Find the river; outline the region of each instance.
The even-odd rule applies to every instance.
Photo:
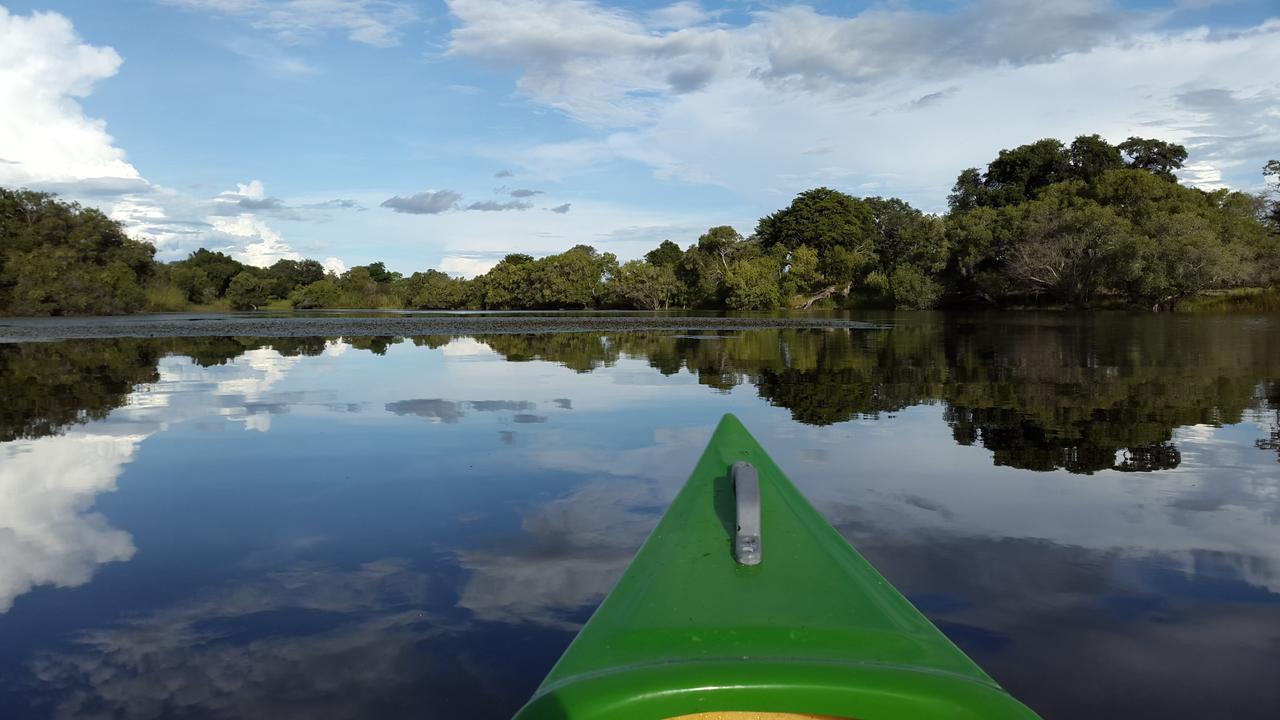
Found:
[[[507,718],[522,704],[614,582],[687,476],[722,413],[736,413],[829,521],[951,638],[1003,685],[1046,718],[1275,718],[1280,712],[1280,316],[988,313],[859,315],[856,326],[391,336],[110,338],[0,344],[0,703],[3,717]]]

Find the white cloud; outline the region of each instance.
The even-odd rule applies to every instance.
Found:
[[[85,116],[79,100],[89,94],[96,83],[115,75],[123,60],[112,48],[87,45],[78,37],[69,19],[54,13],[34,13],[29,16],[13,15],[0,5],[0,159],[0,185],[42,187],[74,194],[80,191],[114,194],[146,190],[148,185],[107,133],[104,121]]]
[[[256,179],[213,198],[197,198],[148,183],[107,133],[105,121],[86,116],[79,100],[91,93],[96,83],[117,74],[123,60],[113,49],[88,45],[77,36],[69,19],[51,12],[17,16],[0,7],[0,159],[0,186],[25,186],[54,192],[99,207],[124,224],[127,231],[156,245],[160,259],[175,259],[202,245],[224,250],[251,264],[268,265],[278,259],[300,257],[267,222],[254,213],[265,213],[276,219],[300,219],[304,210],[314,215],[339,207],[350,207],[350,201],[331,201],[309,208],[291,208],[278,198],[268,196],[262,182]],[[318,13],[320,3],[294,3]]]
[[[237,184],[237,190],[233,193],[224,193],[224,195],[232,195],[244,198],[253,199],[261,199],[265,198],[265,188],[263,183],[259,180],[254,179],[247,184]]]
[[[767,40],[767,58],[760,71],[763,76],[809,87],[841,86],[845,91],[875,86],[893,77],[935,80],[975,69],[1049,62],[1071,52],[1081,52],[1132,33],[1134,25],[1154,19],[1118,12],[1108,0],[1059,0],[1050,4],[1033,0],[981,0],[947,13],[872,8],[848,18],[823,14],[803,5],[762,12],[755,17]]]
[[[498,258],[490,258],[455,256],[444,256],[438,264],[438,270],[452,275],[470,278],[483,274],[497,264]]]
[[[671,31],[654,19],[579,0],[451,1],[449,6],[461,24],[451,36],[450,52],[521,72],[516,88],[524,95],[585,124],[620,127],[607,135],[505,151],[526,170],[554,179],[586,173],[620,159],[650,166],[657,177],[723,186],[767,208],[814,184],[831,185],[856,192],[899,195],[930,209],[939,209],[959,169],[991,160],[999,149],[1038,139],[1099,132],[1115,142],[1134,134],[1186,143],[1193,157],[1183,179],[1211,186],[1257,187],[1264,154],[1280,139],[1280,20],[1235,33],[1155,30],[1159,15],[1122,12],[1100,0],[1046,4],[1027,0],[984,0],[950,14],[875,8],[851,17],[827,15],[803,6],[757,12],[744,26],[694,25]]]
[[[8,611],[16,598],[38,585],[52,584],[61,587],[74,587],[87,583],[98,565],[129,560],[136,550],[128,533],[111,527],[104,516],[90,510],[99,494],[116,490],[116,480],[145,436],[112,436],[78,433],[5,444],[0,450],[0,614]]]
[[[379,47],[399,45],[401,28],[417,20],[417,14],[408,3],[385,0],[162,0],[168,4],[192,10],[210,12],[242,18],[255,28],[272,33],[283,42],[293,44],[308,41],[331,32],[343,32],[351,41]]]
[[[714,75],[725,49],[725,32],[714,28],[689,28],[665,32],[635,15],[581,0],[448,0],[449,8],[462,24],[452,33],[449,52],[498,67],[518,67],[522,73],[517,85],[521,93],[588,123],[614,125],[640,122],[652,115],[662,93],[691,91]]]
[[[303,257],[283,242],[281,235],[262,220],[250,214],[245,214],[233,217],[221,217],[213,216],[209,218],[215,232],[233,241],[232,254],[238,260],[247,264],[265,268],[282,259],[298,260]]]
[[[326,271],[339,275],[340,275],[346,272],[348,268],[346,264],[340,259],[336,257],[327,257],[321,262]]]

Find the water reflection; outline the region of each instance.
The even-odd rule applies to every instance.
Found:
[[[0,424],[0,705],[14,717],[369,717],[505,717],[519,705],[617,578],[687,475],[721,412],[738,412],[822,512],[960,645],[1046,717],[1274,717],[1280,707],[1273,669],[1280,660],[1280,390],[1280,331],[1267,322],[1234,318],[927,317],[882,330],[388,338],[200,338],[0,346]]]
[[[440,580],[393,559],[364,564],[350,571],[305,566],[269,574],[255,581],[213,591],[182,604],[80,635],[73,651],[40,653],[31,665],[35,681],[48,687],[72,688],[49,708],[51,717],[74,718],[87,716],[140,717],[198,716],[220,718],[279,718],[420,716],[428,706],[459,716],[500,714],[513,700],[502,665],[490,648],[473,651],[462,644],[457,620],[425,613],[442,590]],[[486,687],[488,693],[456,697],[449,686]]]
[[[123,465],[131,460],[143,435],[116,436],[79,433],[72,435],[17,442],[0,445],[0,614],[9,610],[16,598],[38,585],[51,584],[60,587],[76,587],[87,582],[99,564],[128,560],[136,552],[130,535],[110,526],[103,514],[90,511],[98,494],[114,491]]]

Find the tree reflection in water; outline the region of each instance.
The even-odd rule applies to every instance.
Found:
[[[898,411],[914,405],[940,403],[957,444],[979,444],[992,452],[995,465],[1090,474],[1099,470],[1146,471],[1177,468],[1182,458],[1172,435],[1179,426],[1237,424],[1247,411],[1279,408],[1280,340],[1241,318],[1024,315],[1006,314],[970,317],[914,316],[911,322],[880,330],[814,330],[772,329],[694,334],[656,332],[481,335],[473,338],[511,362],[550,361],[582,374],[613,365],[622,357],[642,359],[663,376],[687,371],[712,390],[728,390],[746,382],[771,404],[789,409],[796,422],[821,426]],[[229,362],[250,349],[269,347],[287,357],[319,355],[331,339],[317,338],[198,338],[134,339],[0,345],[0,441],[54,434],[65,426],[101,418],[124,403],[133,387],[156,380],[156,362],[166,355],[184,355],[203,367]],[[344,337],[350,347],[382,356],[403,337]],[[459,338],[428,336],[411,339],[417,347],[444,348]],[[1275,448],[1275,434],[1258,442],[1260,447]]]

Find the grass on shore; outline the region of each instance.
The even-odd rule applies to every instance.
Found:
[[[1202,295],[1182,301],[1176,309],[1181,312],[1230,312],[1259,313],[1280,312],[1280,288],[1242,288]]]
[[[147,288],[145,312],[179,312],[188,310],[189,306],[185,291],[173,285],[152,285]]]

